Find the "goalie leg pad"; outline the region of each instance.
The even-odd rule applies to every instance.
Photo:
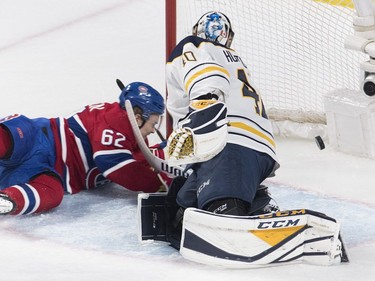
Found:
[[[340,224],[326,215],[305,209],[285,211],[267,215],[247,217],[220,215],[192,208],[185,210],[180,253],[183,257],[192,261],[210,265],[222,266],[230,268],[249,268],[269,266],[291,263],[304,262],[319,265],[330,265],[347,261],[342,241],[339,236]]]

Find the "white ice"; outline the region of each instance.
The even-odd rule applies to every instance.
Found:
[[[267,181],[273,196],[283,208],[307,208],[324,212],[340,221],[351,260],[349,264],[325,267],[302,264],[250,270],[231,270],[200,265],[183,259],[176,251],[162,243],[140,244],[137,239],[136,203],[137,195],[114,185],[93,191],[65,197],[61,206],[54,210],[40,215],[0,218],[0,280],[80,280],[156,280],[263,280],[319,280],[323,281],[340,280],[374,280],[375,244],[375,161],[343,154],[328,147],[320,152],[313,140],[302,140],[278,138],[278,153],[281,165],[276,177]],[[116,101],[120,93],[114,80],[119,77],[125,83],[144,80],[164,93],[165,84],[164,79],[164,0],[32,0],[2,0],[0,4],[0,117],[17,112],[33,117],[51,117],[68,115],[87,104],[105,101]]]

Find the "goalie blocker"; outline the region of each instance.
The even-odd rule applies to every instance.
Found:
[[[166,193],[157,193],[153,194],[138,194],[139,241],[152,240],[169,242],[173,246],[178,249],[183,257],[192,261],[209,265],[216,265],[231,268],[252,268],[294,263],[306,263],[320,265],[330,265],[350,261],[340,234],[340,224],[334,219],[321,213],[305,209],[280,211],[266,214],[251,216],[238,216],[220,215],[193,208],[186,209],[184,213],[181,233],[181,237],[176,237],[175,229],[168,223],[170,214],[177,211],[176,206],[166,204],[168,201]]]

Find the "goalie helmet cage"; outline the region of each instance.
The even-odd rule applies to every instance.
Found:
[[[353,33],[353,17],[355,13],[352,1],[347,0],[232,0],[166,0],[166,53],[168,57],[176,43],[191,33],[192,28],[201,15],[209,11],[220,11],[227,15],[231,21],[235,35],[232,47],[237,50],[248,66],[265,104],[269,118],[275,121],[289,120],[303,124],[326,124],[323,100],[323,96],[331,91],[339,89],[358,89],[360,82],[359,64],[367,57],[363,54],[345,49],[344,44],[346,37]],[[286,129],[293,136],[292,130],[302,130],[298,127],[293,126]],[[167,132],[171,131],[171,122],[167,122]],[[278,133],[283,134],[278,127]]]

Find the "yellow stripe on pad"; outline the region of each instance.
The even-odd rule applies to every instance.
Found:
[[[300,226],[291,227],[276,229],[256,230],[249,230],[249,232],[256,236],[270,245],[273,246],[277,245],[279,243],[293,234],[297,232],[304,227],[306,226],[304,225]]]

